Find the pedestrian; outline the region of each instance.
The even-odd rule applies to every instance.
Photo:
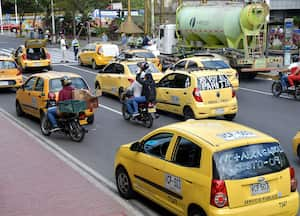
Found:
[[[125,33],[122,33],[121,38],[121,45],[123,49],[125,49],[127,44],[127,38]]]
[[[62,58],[61,62],[66,62],[66,61],[65,57],[67,48],[66,41],[63,34],[61,34],[60,45],[60,46],[62,53]]]
[[[80,45],[79,42],[76,37],[75,37],[72,42],[72,45],[74,53],[74,58],[76,62],[77,60],[77,56],[79,49]]]
[[[43,35],[44,33],[41,27],[39,27],[38,30],[38,37],[39,39],[43,39]]]
[[[108,37],[105,32],[103,32],[101,38],[101,39],[103,42],[107,42],[108,41]]]

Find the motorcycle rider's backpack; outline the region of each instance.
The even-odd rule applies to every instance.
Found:
[[[145,95],[147,102],[155,102],[156,100],[156,87],[155,82],[147,82],[147,84],[145,86]]]

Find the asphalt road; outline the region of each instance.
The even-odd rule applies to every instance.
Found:
[[[171,123],[181,121],[181,117],[165,113],[161,114],[160,118],[155,121],[152,129],[147,129],[140,125],[124,121],[121,114],[121,104],[116,97],[103,96],[99,98],[101,106],[95,114],[95,120],[94,124],[88,127],[89,131],[82,143],[75,143],[69,140],[69,138],[61,135],[51,135],[50,139],[69,153],[102,175],[108,180],[114,183],[114,176],[113,165],[115,152],[120,145],[136,140],[156,128]],[[266,133],[278,139],[281,143],[289,159],[291,165],[295,168],[298,180],[300,180],[300,164],[296,157],[292,151],[292,138],[300,128],[300,102],[293,99],[281,98],[276,98],[271,95],[271,87],[272,81],[266,80],[257,79],[253,80],[241,80],[240,85],[240,89],[237,93],[239,108],[238,114],[234,121],[249,126]],[[81,75],[85,78],[92,89],[94,88],[94,81],[97,72],[90,68],[73,65],[56,65],[52,68],[57,71],[65,71],[77,73]],[[15,108],[15,93],[11,90],[0,90],[0,107],[4,109],[16,117]],[[135,200],[130,202],[144,211],[146,215],[167,215],[168,213],[149,202],[139,198],[139,201]],[[10,39],[0,36],[0,48],[6,47],[7,48],[15,47],[23,40],[15,39]],[[36,131],[40,130],[38,121],[31,118],[23,118],[19,119]],[[31,74],[25,74],[26,77]]]

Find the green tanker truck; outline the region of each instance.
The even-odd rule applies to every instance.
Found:
[[[229,2],[220,4],[213,3],[194,5],[180,5],[176,11],[176,24],[161,25],[160,29],[159,50],[162,55],[173,55],[181,51],[188,52],[188,50],[192,51],[207,50],[221,54],[227,57],[232,67],[236,68],[241,72],[248,72],[254,77],[257,72],[268,72],[274,68],[282,65],[283,61],[282,57],[278,56],[265,56],[267,32],[267,25],[266,18],[269,13],[269,7],[264,3],[251,3],[245,4],[233,2]]]

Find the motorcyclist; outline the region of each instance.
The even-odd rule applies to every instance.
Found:
[[[288,74],[282,75],[281,79],[281,83],[283,87],[284,90],[288,89],[293,90],[295,89],[294,82],[295,81],[300,81],[300,62],[296,63],[292,63],[287,69],[282,71],[283,72],[290,72],[289,76]],[[289,88],[288,86],[289,84]]]
[[[72,91],[75,89],[71,86],[72,82],[71,79],[69,77],[65,76],[61,79],[61,81],[63,88],[59,92],[58,102],[72,99]],[[51,132],[53,132],[58,130],[61,128],[58,128],[57,121],[56,119],[58,115],[57,106],[55,106],[48,108],[47,115],[47,116],[52,126],[52,128]]]

